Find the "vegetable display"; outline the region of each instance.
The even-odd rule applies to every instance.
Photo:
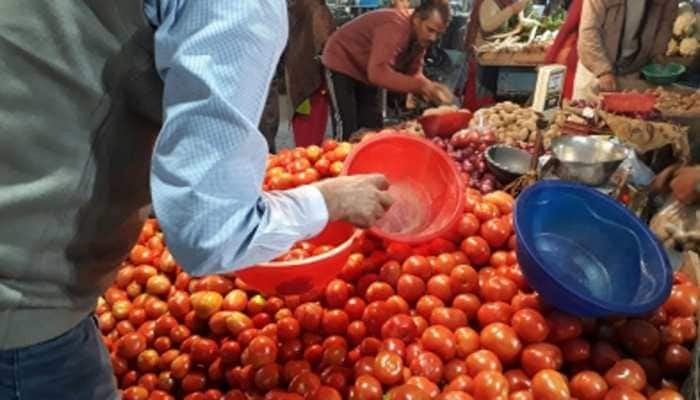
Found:
[[[673,26],[673,36],[668,43],[667,56],[673,56],[692,57],[696,55],[700,46],[700,13],[696,13],[689,2],[681,2],[679,5],[679,11]]]
[[[485,42],[476,48],[477,53],[493,53],[504,52],[508,53],[545,51],[551,44],[554,40],[560,27],[564,23],[566,15],[566,11],[560,7],[553,11],[551,15],[544,17],[538,17],[533,14],[530,5],[522,11],[498,33],[485,38]]]
[[[96,314],[124,400],[240,400],[249,399],[370,400],[611,399],[633,398],[680,399],[679,382],[687,375],[691,361],[690,347],[696,337],[696,314],[700,300],[700,291],[683,273],[677,273],[670,299],[654,313],[633,318],[581,319],[555,310],[530,289],[517,262],[512,224],[513,198],[499,191],[484,195],[468,188],[461,220],[448,236],[412,247],[367,236],[346,262],[338,278],[328,284],[323,293],[270,298],[251,290],[239,279],[217,275],[196,278],[187,274],[170,254],[156,219],[146,221],[136,244],[119,269],[114,283],[98,301]],[[269,190],[298,186],[310,180],[336,175],[350,148],[348,144],[329,141],[322,146],[281,152],[271,157],[264,185]],[[300,243],[291,251],[301,258],[318,251]]]

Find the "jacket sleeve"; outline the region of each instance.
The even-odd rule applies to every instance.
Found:
[[[654,57],[666,54],[667,47],[672,35],[673,25],[677,15],[678,9],[678,0],[667,0],[663,8],[659,24],[659,29],[657,33],[655,44],[651,56]]]
[[[417,76],[405,74],[396,71],[394,65],[397,57],[401,50],[401,43],[402,39],[396,32],[402,28],[393,23],[386,23],[376,29],[373,36],[372,47],[369,59],[367,75],[369,80],[373,85],[393,91],[403,93],[416,93],[420,91],[425,81]]]
[[[581,63],[597,77],[613,72],[613,60],[609,60],[603,41],[603,25],[605,18],[605,8],[603,0],[585,0],[583,7],[579,32],[578,51]]]

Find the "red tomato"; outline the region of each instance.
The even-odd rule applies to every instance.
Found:
[[[420,256],[411,256],[403,262],[402,269],[402,273],[414,275],[424,280],[429,279],[432,274],[432,269],[429,262],[427,258]]]
[[[476,399],[495,400],[507,399],[509,391],[508,382],[501,372],[495,371],[483,371],[476,375],[473,382],[473,394]]]
[[[531,381],[529,377],[525,373],[525,372],[519,369],[516,369],[508,371],[504,374],[508,382],[510,391],[513,392],[523,390],[527,390],[531,388]]]
[[[580,338],[575,339],[571,340],[562,343],[561,347],[565,361],[569,363],[580,363],[586,361],[590,358],[591,352],[591,348],[590,344],[587,340]]]
[[[402,378],[403,362],[400,356],[394,353],[386,351],[381,351],[375,358],[373,369],[374,376],[383,384],[388,385],[393,385],[399,382]]]
[[[470,261],[476,265],[485,265],[490,260],[491,254],[491,250],[486,240],[478,236],[472,236],[464,240],[461,245],[462,251],[466,254]]]
[[[430,323],[433,325],[443,325],[451,330],[455,330],[467,324],[467,315],[461,309],[446,307],[439,307],[432,310],[430,317]]]
[[[623,386],[619,386],[611,388],[605,396],[603,400],[644,400],[647,398],[639,392],[631,388]]]
[[[661,337],[659,332],[656,327],[647,321],[632,319],[620,326],[617,330],[617,335],[623,347],[630,353],[636,356],[642,357],[654,355],[659,348],[661,341]],[[693,327],[696,325],[693,321]]]
[[[693,316],[697,313],[700,302],[700,289],[693,286],[679,285],[675,285],[672,289],[670,296],[663,307],[670,317],[688,317]]]
[[[356,380],[354,386],[355,398],[359,400],[381,400],[383,395],[383,390],[382,385],[377,379],[370,375],[360,375]]]
[[[452,304],[452,307],[462,310],[466,314],[468,319],[472,319],[476,317],[477,313],[481,306],[481,301],[476,295],[472,294],[460,294],[454,297]]]
[[[410,364],[410,370],[414,376],[421,376],[426,378],[433,382],[437,383],[441,381],[444,373],[444,365],[440,358],[434,353],[426,351],[417,356]]]
[[[446,327],[439,325],[435,325],[427,328],[423,333],[421,339],[421,343],[424,349],[435,353],[442,358],[442,360],[447,361],[451,360],[456,354],[456,339],[454,334]]]
[[[646,375],[643,369],[636,361],[629,359],[624,359],[615,363],[611,369],[605,374],[605,379],[609,386],[627,386],[640,392],[646,385]]]
[[[427,284],[427,293],[435,296],[439,298],[444,302],[447,303],[451,301],[453,296],[452,289],[452,282],[449,276],[443,274],[439,274],[430,278]]]
[[[686,348],[677,344],[671,344],[661,353],[661,362],[663,370],[669,375],[683,375],[689,370],[691,363],[691,352]]]
[[[502,365],[497,355],[489,350],[478,350],[469,355],[466,360],[467,369],[470,376],[474,376],[483,371],[502,371]]]
[[[522,345],[514,329],[503,323],[497,322],[486,326],[481,332],[480,337],[481,346],[485,349],[491,351],[498,356],[501,361],[505,364],[512,364],[518,357],[522,349]]]
[[[482,305],[477,312],[477,318],[481,326],[485,326],[495,322],[499,322],[508,323],[511,319],[512,311],[510,305],[504,302],[490,302]]]
[[[499,218],[495,218],[487,221],[480,226],[480,234],[488,243],[493,248],[500,248],[507,242],[511,235],[511,226],[504,220]]]
[[[575,375],[570,382],[570,387],[572,396],[580,400],[603,400],[608,390],[608,385],[604,378],[597,373],[592,371],[584,371]]]
[[[482,222],[484,222],[500,217],[501,214],[499,209],[492,204],[488,203],[481,202],[483,203],[477,203],[474,207],[473,214]]]
[[[139,333],[129,333],[123,337],[118,340],[116,344],[117,354],[121,357],[127,360],[135,358],[142,352],[146,349],[146,338]]]
[[[476,235],[479,231],[480,226],[480,222],[478,218],[474,214],[470,213],[465,213],[462,217],[459,223],[458,227],[458,231],[462,237],[468,237]]]
[[[409,303],[413,303],[419,299],[425,292],[425,284],[423,280],[419,277],[414,275],[408,274],[403,274],[399,279],[397,285],[397,293],[402,297]]]
[[[682,395],[676,391],[668,389],[663,389],[656,392],[650,397],[649,396],[649,400],[682,400],[684,399]]]
[[[558,311],[553,311],[547,318],[550,329],[549,341],[556,343],[574,339],[581,335],[583,330],[581,321],[580,319],[565,313]]]
[[[547,343],[535,343],[525,347],[522,353],[521,361],[521,365],[523,369],[528,375],[532,377],[539,371],[548,369],[557,370],[561,368],[563,361],[563,356],[561,351],[557,346]]]
[[[485,301],[490,302],[500,301],[510,303],[512,298],[517,294],[518,288],[514,282],[508,278],[496,275],[487,278],[480,283],[480,294]]]
[[[315,374],[309,371],[303,371],[292,379],[289,385],[289,391],[296,393],[303,396],[308,396],[318,390],[321,386],[321,382],[319,377]]]
[[[385,396],[386,400],[430,400],[430,396],[425,392],[413,385],[404,384],[391,389]]]
[[[478,275],[475,269],[466,265],[456,265],[450,273],[451,292],[455,295],[460,294],[474,293],[478,288]]]
[[[391,317],[384,323],[381,330],[382,338],[386,339],[391,338],[396,338],[401,340],[405,343],[410,343],[418,336],[418,329],[412,318],[410,316],[403,314],[399,314]]]
[[[535,343],[544,341],[548,336],[550,331],[546,320],[538,311],[531,309],[525,308],[514,312],[511,322],[513,328],[519,337],[526,343]]]
[[[532,392],[535,399],[542,400],[566,400],[571,398],[566,377],[557,371],[549,369],[545,369],[538,372],[532,379]]]
[[[250,343],[246,350],[250,352],[251,357],[250,361],[253,367],[257,368],[275,361],[277,357],[277,345],[273,340],[266,336],[261,335],[254,338]]]
[[[413,376],[406,381],[406,385],[411,385],[415,386],[424,392],[428,394],[431,399],[435,399],[440,394],[440,390],[438,386],[434,383],[426,378],[421,376]]]

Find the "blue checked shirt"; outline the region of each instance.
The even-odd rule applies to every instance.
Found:
[[[286,0],[145,0],[145,15],[156,29],[155,38],[156,67],[164,82],[164,123],[154,149],[151,176],[153,206],[165,233],[169,248],[180,264],[190,273],[197,275],[227,272],[271,259],[287,251],[294,242],[317,234],[327,224],[328,214],[323,197],[315,187],[303,187],[284,192],[263,193],[261,189],[266,165],[267,145],[257,128],[274,70],[287,39],[288,26]]]

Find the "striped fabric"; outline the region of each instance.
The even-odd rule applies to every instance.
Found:
[[[323,197],[315,187],[304,187],[282,193],[263,193],[261,189],[266,164],[267,146],[257,128],[274,70],[287,38],[287,6],[284,0],[145,0],[145,15],[156,28],[155,43],[156,65],[165,85],[163,104],[165,113],[164,125],[155,146],[151,175],[152,196],[155,212],[167,236],[167,243],[174,256],[187,270],[195,274],[221,273],[271,259],[286,251],[294,242],[317,234],[326,224],[328,217]]]

